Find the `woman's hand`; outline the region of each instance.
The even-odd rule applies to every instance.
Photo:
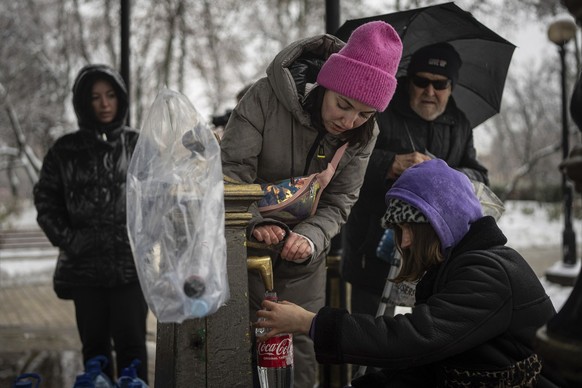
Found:
[[[283,247],[280,253],[281,258],[289,261],[302,262],[308,259],[313,254],[310,242],[304,237],[292,231],[287,238]],[[268,224],[255,227],[252,233],[253,237],[259,242],[263,242],[268,245],[275,245],[284,240],[285,238],[285,230],[282,228],[274,224]]]
[[[282,241],[285,237],[286,233],[284,229],[276,225],[272,224],[268,224],[255,227],[252,232],[253,237],[259,242],[263,242],[268,245],[275,245]]]
[[[282,259],[290,261],[302,262],[306,260],[313,254],[310,242],[304,237],[296,233],[291,232],[286,241],[280,255]]]
[[[263,310],[257,310],[257,316],[264,319],[254,323],[254,327],[266,328],[271,329],[266,334],[257,338],[259,341],[263,341],[279,334],[284,333],[296,333],[309,334],[312,321],[316,314],[308,311],[297,305],[286,301],[282,301],[278,303],[266,300],[265,299],[262,303]]]

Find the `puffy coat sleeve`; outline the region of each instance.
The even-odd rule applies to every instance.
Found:
[[[247,183],[253,183],[257,181],[260,160],[278,167],[269,169],[272,174],[275,169],[282,175],[279,179],[288,178],[288,169],[276,160],[281,158],[292,159],[288,152],[290,143],[286,127],[302,128],[293,114],[278,102],[270,85],[265,79],[254,84],[234,110],[225,129],[225,134],[221,143],[221,152],[223,173],[231,178]],[[319,257],[327,248],[332,237],[337,234],[347,219],[352,206],[358,197],[370,155],[374,146],[378,130],[375,127],[373,139],[366,146],[349,146],[339,164],[335,175],[323,192],[315,215],[293,227],[294,232],[307,236],[314,244],[315,250],[313,257]],[[253,218],[249,224],[249,232],[254,226],[264,223],[277,223],[276,221],[262,218],[255,205],[250,210],[253,214]],[[304,161],[303,150],[298,150],[297,160]],[[268,125],[271,131],[267,140],[265,130]],[[273,156],[275,148],[282,151],[277,156]],[[260,176],[263,180],[270,181],[272,177]],[[264,153],[268,153],[272,156],[266,159]],[[274,138],[272,133],[276,133],[278,137]],[[263,146],[272,148],[263,150]]]
[[[263,132],[266,122],[266,110],[270,109],[270,103],[267,92],[268,84],[259,82],[252,86],[233,111],[225,128],[225,133],[221,142],[221,155],[223,172],[226,176],[245,183],[255,183],[257,176],[259,159],[263,146]]]
[[[257,82],[247,92],[233,111],[225,128],[225,134],[221,142],[221,155],[223,174],[237,181],[245,183],[254,183],[257,179],[259,159],[263,146],[263,133],[266,121],[266,112],[269,108],[269,101],[268,94],[264,89],[269,86],[263,82]],[[256,202],[248,210],[253,216],[247,227],[247,237],[251,238],[252,229],[262,223],[269,223],[269,221],[265,221],[259,211]],[[284,228],[288,229],[285,225],[272,219],[271,223],[275,223]]]
[[[439,292],[429,297],[426,303],[417,305],[410,314],[376,318],[367,315],[349,314],[345,311],[326,307],[317,314],[315,325],[315,349],[317,358],[320,363],[348,363],[396,369],[429,364],[469,350],[505,332],[511,322],[512,308],[512,292],[508,276],[504,269],[497,261],[483,259],[482,255],[465,256],[447,275],[447,281]]]
[[[34,201],[37,212],[37,222],[46,235],[50,242],[55,246],[63,248],[72,237],[72,232],[65,202],[64,184],[58,159],[58,153],[53,146],[48,152],[44,159],[39,179],[33,188]]]

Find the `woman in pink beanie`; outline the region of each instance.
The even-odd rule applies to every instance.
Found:
[[[347,145],[331,180],[322,193],[314,214],[291,224],[262,215],[257,206],[250,209],[253,215],[247,231],[247,239],[281,247],[279,254],[273,254],[275,289],[281,299],[290,300],[312,311],[317,311],[325,303],[326,257],[331,238],[338,234],[359,194],[370,155],[378,133],[374,115],[388,106],[396,87],[395,75],[401,58],[402,44],[395,30],[388,23],[377,21],[359,26],[346,44],[332,35],[321,35],[294,42],[277,55],[267,69],[267,74],[250,88],[232,112],[221,142],[223,171],[226,176],[245,183],[268,183],[325,171],[338,148]],[[294,353],[295,387],[313,387],[316,383],[317,366],[311,339],[304,334],[293,337]],[[254,322],[265,293],[264,285],[257,273],[249,272],[250,321]]]

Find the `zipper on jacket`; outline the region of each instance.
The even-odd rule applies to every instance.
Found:
[[[325,159],[325,152],[324,148],[322,144],[319,144],[319,146],[317,156],[318,159]]]
[[[316,151],[317,150],[319,150],[317,156],[319,158],[325,158],[325,156],[323,144],[321,144],[321,141],[326,132],[323,131],[319,131],[317,136],[313,144],[308,153],[305,168],[303,174],[304,175],[308,175],[308,173],[311,161],[313,158]]]

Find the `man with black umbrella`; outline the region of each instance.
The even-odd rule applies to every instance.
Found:
[[[419,49],[411,57],[406,76],[399,79],[397,91],[387,110],[378,116],[380,133],[368,166],[358,202],[354,206],[343,231],[342,254],[342,277],[352,285],[351,298],[351,309],[353,313],[376,314],[390,269],[392,258],[376,252],[384,231],[379,221],[386,210],[384,199],[386,192],[406,169],[421,162],[434,158],[443,159],[452,167],[464,173],[472,180],[488,184],[487,169],[477,161],[471,126],[466,116],[457,106],[451,94],[459,77],[462,61],[457,51],[449,43],[437,43]],[[385,311],[391,313],[393,308]]]

